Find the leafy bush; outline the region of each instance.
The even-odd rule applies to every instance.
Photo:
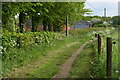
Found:
[[[95,24],[94,27],[108,27],[108,25],[102,24]]]
[[[2,47],[3,55],[6,55],[2,57],[3,61],[6,60],[7,56],[8,56],[10,55],[6,53],[10,53],[8,52],[12,50],[11,49],[17,48],[15,49],[19,48],[17,49],[24,49],[22,50],[26,49],[31,46],[41,46],[45,45],[48,46],[52,46],[53,44],[53,42],[58,41],[64,40],[65,36],[63,35],[57,34],[59,33],[49,32],[34,32],[22,33],[18,33],[12,32],[13,33],[6,31],[6,32],[2,34]]]
[[[69,31],[70,35],[75,36],[73,37],[77,37],[81,39],[81,38],[85,38],[86,40],[85,36],[86,38],[88,34],[90,36],[92,37],[95,33],[98,34],[98,33],[101,34],[106,34],[106,33],[108,34],[112,31],[115,29],[110,27],[103,28],[105,27],[92,27],[94,28],[90,28],[80,29],[74,29]],[[87,34],[87,35],[86,36],[86,34]]]
[[[52,32],[36,32],[22,33],[18,33],[12,32],[14,33],[8,32],[4,33],[2,35],[2,42],[4,50],[5,52],[6,49],[18,47],[20,48],[24,48],[33,44],[35,44],[39,45],[44,43],[45,44],[50,45],[51,42],[57,40],[64,40],[62,38],[66,37],[65,36],[58,34],[56,34]]]

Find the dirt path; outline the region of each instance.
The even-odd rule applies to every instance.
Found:
[[[50,60],[53,56],[57,55],[57,53],[61,52],[61,49],[57,49],[59,50],[54,50],[49,52],[46,56],[45,55],[43,59],[43,57],[38,59],[37,61],[34,61],[27,65],[22,67],[16,68],[14,69],[8,77],[13,78],[23,78],[27,77],[28,74],[35,70],[43,64],[44,64],[49,61],[49,58]],[[60,48],[65,47],[69,47],[76,44],[81,43],[79,42],[73,42],[75,43],[68,44],[64,46],[63,46]],[[54,53],[54,54],[53,55],[53,53]]]
[[[59,73],[55,75],[52,79],[53,80],[57,78],[62,78],[63,79],[67,77],[67,75],[69,72],[72,66],[72,64],[75,60],[78,55],[79,53],[80,55],[80,53],[83,49],[89,42],[87,42],[83,44],[77,51],[73,53],[71,57],[67,60],[66,61],[60,68],[60,69]]]

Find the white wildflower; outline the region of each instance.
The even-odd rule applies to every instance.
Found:
[[[94,32],[93,30],[93,34],[96,34],[95,30]]]
[[[118,73],[120,71],[117,70],[114,72]]]
[[[0,49],[3,49],[2,45],[1,47],[0,45]]]

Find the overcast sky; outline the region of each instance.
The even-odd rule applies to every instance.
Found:
[[[87,0],[87,2],[85,4],[85,8],[91,9],[93,11],[92,14],[93,12],[92,16],[93,15],[103,16],[104,14],[103,15],[104,11],[104,8],[106,8],[107,14],[107,16],[117,16],[118,14],[118,3],[120,0]]]

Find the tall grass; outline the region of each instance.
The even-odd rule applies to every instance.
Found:
[[[98,55],[96,57],[95,66],[94,64],[95,68],[93,71],[93,76],[96,78],[106,78],[106,38],[109,37],[113,37],[111,38],[116,40],[113,40],[113,43],[115,41],[117,44],[113,44],[112,49],[112,78],[118,78],[120,75],[118,73],[118,65],[119,67],[118,62],[118,52],[119,54],[118,50],[118,40],[117,42],[118,38],[117,35],[118,37],[118,32],[117,31],[109,35],[103,36],[102,37],[102,52],[100,56],[98,58]],[[96,54],[98,54],[97,48],[97,45],[93,46],[96,48]]]

